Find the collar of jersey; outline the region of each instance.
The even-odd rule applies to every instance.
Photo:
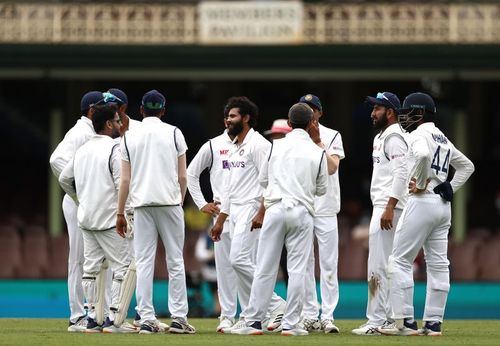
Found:
[[[239,146],[241,146],[249,142],[255,133],[256,131],[252,128],[250,128],[244,140]],[[235,144],[237,144],[238,137],[235,137],[234,141],[232,142]]]

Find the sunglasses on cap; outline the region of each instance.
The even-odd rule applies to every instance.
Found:
[[[91,106],[94,106],[105,105],[109,103],[116,103],[120,105],[124,104],[124,102],[119,98],[113,94],[109,92],[106,92],[102,93],[103,98]]]
[[[390,98],[387,98],[383,92],[379,92],[378,94],[377,92],[376,99],[383,100],[385,100],[396,110],[399,108],[395,106],[389,99]]]

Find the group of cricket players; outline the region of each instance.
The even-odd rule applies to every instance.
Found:
[[[230,97],[223,109],[224,132],[204,144],[188,166],[186,160],[187,145],[181,130],[167,123],[165,96],[153,89],[143,96],[140,108],[141,122],[127,116],[128,97],[121,89],[112,88],[105,92],[90,91],[81,100],[81,117],[56,148],[50,159],[52,169],[65,193],[62,206],[69,233],[68,286],[71,313],[68,331],[94,333],[163,333],[194,334],[196,329],[187,321],[188,309],[183,250],[185,232],[183,206],[187,189],[200,210],[214,217],[209,236],[214,240],[218,295],[221,311],[216,331],[223,334],[262,335],[265,331],[290,336],[304,336],[311,332],[340,333],[334,322],[334,312],[339,299],[337,272],[338,256],[338,234],[337,215],[340,209],[339,163],[345,156],[340,132],[319,124],[324,113],[320,98],[311,94],[303,95],[289,109],[287,121],[279,124],[282,137],[269,141],[254,129],[258,119],[258,107],[246,97]],[[451,221],[451,203],[454,192],[462,186],[474,171],[473,165],[434,124],[437,113],[434,101],[429,95],[419,92],[408,95],[402,103],[392,92],[382,92],[364,101],[372,107],[371,118],[377,133],[373,142],[373,171],[371,185],[373,212],[369,230],[367,322],[351,332],[357,335],[440,335],[450,283],[447,254],[447,239]],[[153,305],[153,275],[159,236],[165,249],[168,272],[168,308],[171,315],[170,326],[158,320]],[[427,291],[422,328],[418,329],[413,310],[413,263],[421,247],[426,255]],[[286,301],[274,292],[283,247],[286,251],[288,279]],[[200,188],[200,174],[209,171],[213,198],[208,202]],[[125,321],[134,291],[136,296],[136,315],[132,323]],[[319,260],[321,304],[316,296],[315,260]],[[450,165],[456,170],[451,181],[447,180]],[[318,259],[314,251],[315,239],[318,247]],[[237,319],[238,302],[241,310]]]

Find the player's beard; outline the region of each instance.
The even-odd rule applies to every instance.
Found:
[[[241,119],[240,121],[236,122],[230,122],[227,129],[228,131],[228,135],[232,136],[236,136],[241,133],[243,129],[243,124]]]
[[[113,127],[112,133],[111,134],[111,138],[115,139],[116,138],[120,137],[120,129],[118,128]]]
[[[387,111],[383,112],[385,113],[377,120],[376,118],[373,122],[373,127],[378,131],[379,131],[385,128],[387,125],[388,124]]]

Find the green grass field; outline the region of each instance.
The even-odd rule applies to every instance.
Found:
[[[79,334],[66,332],[67,321],[60,319],[0,319],[0,345],[48,345],[52,346],[63,345],[115,345],[119,346],[128,345],[201,345],[205,346],[230,344],[239,346],[250,345],[254,346],[265,345],[325,345],[329,344],[344,345],[469,345],[500,345],[500,321],[488,320],[450,320],[445,322],[442,337],[387,337],[383,336],[365,337],[351,335],[349,331],[364,322],[359,320],[344,320],[336,321],[337,326],[341,329],[341,334],[329,334],[313,333],[306,337],[283,337],[278,334],[268,334],[261,336],[245,336],[223,335],[214,332],[217,323],[216,319],[190,319],[190,323],[197,328],[197,335],[172,335],[168,334],[144,335]]]

